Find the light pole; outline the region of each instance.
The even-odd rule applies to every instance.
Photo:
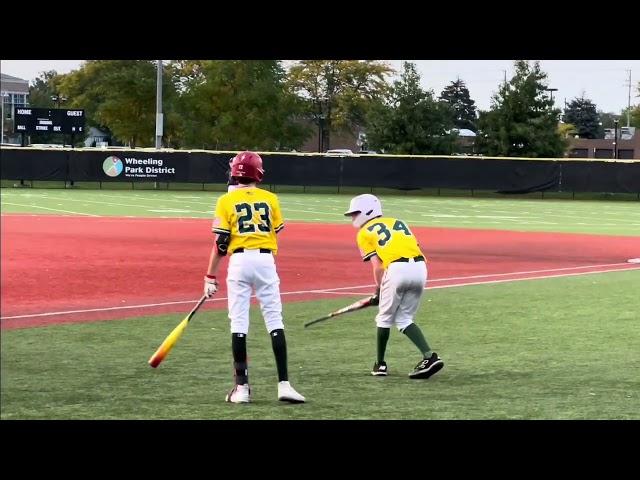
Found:
[[[550,92],[550,96],[552,103],[553,101],[553,92],[559,90],[556,88],[547,88],[544,90]]]
[[[157,60],[157,81],[156,104],[156,129],[155,148],[160,149],[162,145],[163,129],[162,99],[162,60]]]
[[[612,158],[617,159],[618,157],[618,148],[617,144],[618,136],[618,126],[619,120],[615,119],[617,120],[614,120],[614,127],[615,131],[614,134],[613,150],[614,157]]]
[[[55,94],[51,96],[51,100],[55,102],[57,106],[59,109],[62,102],[66,102],[68,99],[65,97],[58,94]]]
[[[319,135],[318,140],[318,152],[321,153],[323,152],[324,142],[323,135],[324,137],[324,125],[325,115],[321,113],[318,116]]]
[[[631,105],[631,71],[630,69],[626,71],[629,73],[628,82],[626,85],[628,86],[628,99],[627,118],[627,129],[630,125],[630,121]]]
[[[56,93],[50,97],[52,101],[56,103],[57,108],[60,109],[61,103],[65,102],[69,99],[57,93]],[[65,143],[65,136],[63,133],[62,138],[62,144],[64,147]],[[71,144],[73,148],[73,134],[71,134]]]

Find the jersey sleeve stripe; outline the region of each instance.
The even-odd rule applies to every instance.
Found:
[[[218,227],[214,227],[213,229],[212,227],[212,232],[216,233],[225,234],[230,234],[230,230],[225,229]]]
[[[365,261],[369,260],[372,256],[376,255],[376,251],[373,251],[363,256],[363,261]]]
[[[276,233],[280,231],[284,228],[284,226],[286,225],[282,224],[280,225],[274,229]]]

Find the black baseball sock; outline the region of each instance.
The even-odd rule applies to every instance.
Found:
[[[273,350],[276,362],[278,374],[278,381],[288,381],[287,354],[287,350],[285,334],[283,329],[276,329],[270,332]]]
[[[380,363],[384,361],[387,343],[389,338],[390,332],[390,328],[385,328],[377,327],[377,362]]]
[[[241,333],[232,333],[232,350],[234,363],[235,381],[237,385],[243,385],[248,383],[247,349],[246,348],[246,335]]]

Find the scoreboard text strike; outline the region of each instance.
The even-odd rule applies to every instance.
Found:
[[[14,117],[15,121],[14,133],[26,133],[28,134],[39,133],[82,134],[85,126],[85,119],[84,110],[55,109],[19,107],[15,107]]]

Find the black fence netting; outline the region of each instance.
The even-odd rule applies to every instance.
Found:
[[[640,162],[620,162],[600,160],[526,159],[467,157],[431,157],[370,155],[337,157],[318,154],[296,154],[262,153],[265,171],[264,182],[274,185],[380,187],[404,189],[437,188],[489,190],[505,193],[524,193],[542,191],[640,193]],[[179,151],[144,149],[127,150],[3,148],[1,152],[0,173],[1,179],[18,180],[46,180],[116,182],[149,182],[226,183],[231,152]]]

